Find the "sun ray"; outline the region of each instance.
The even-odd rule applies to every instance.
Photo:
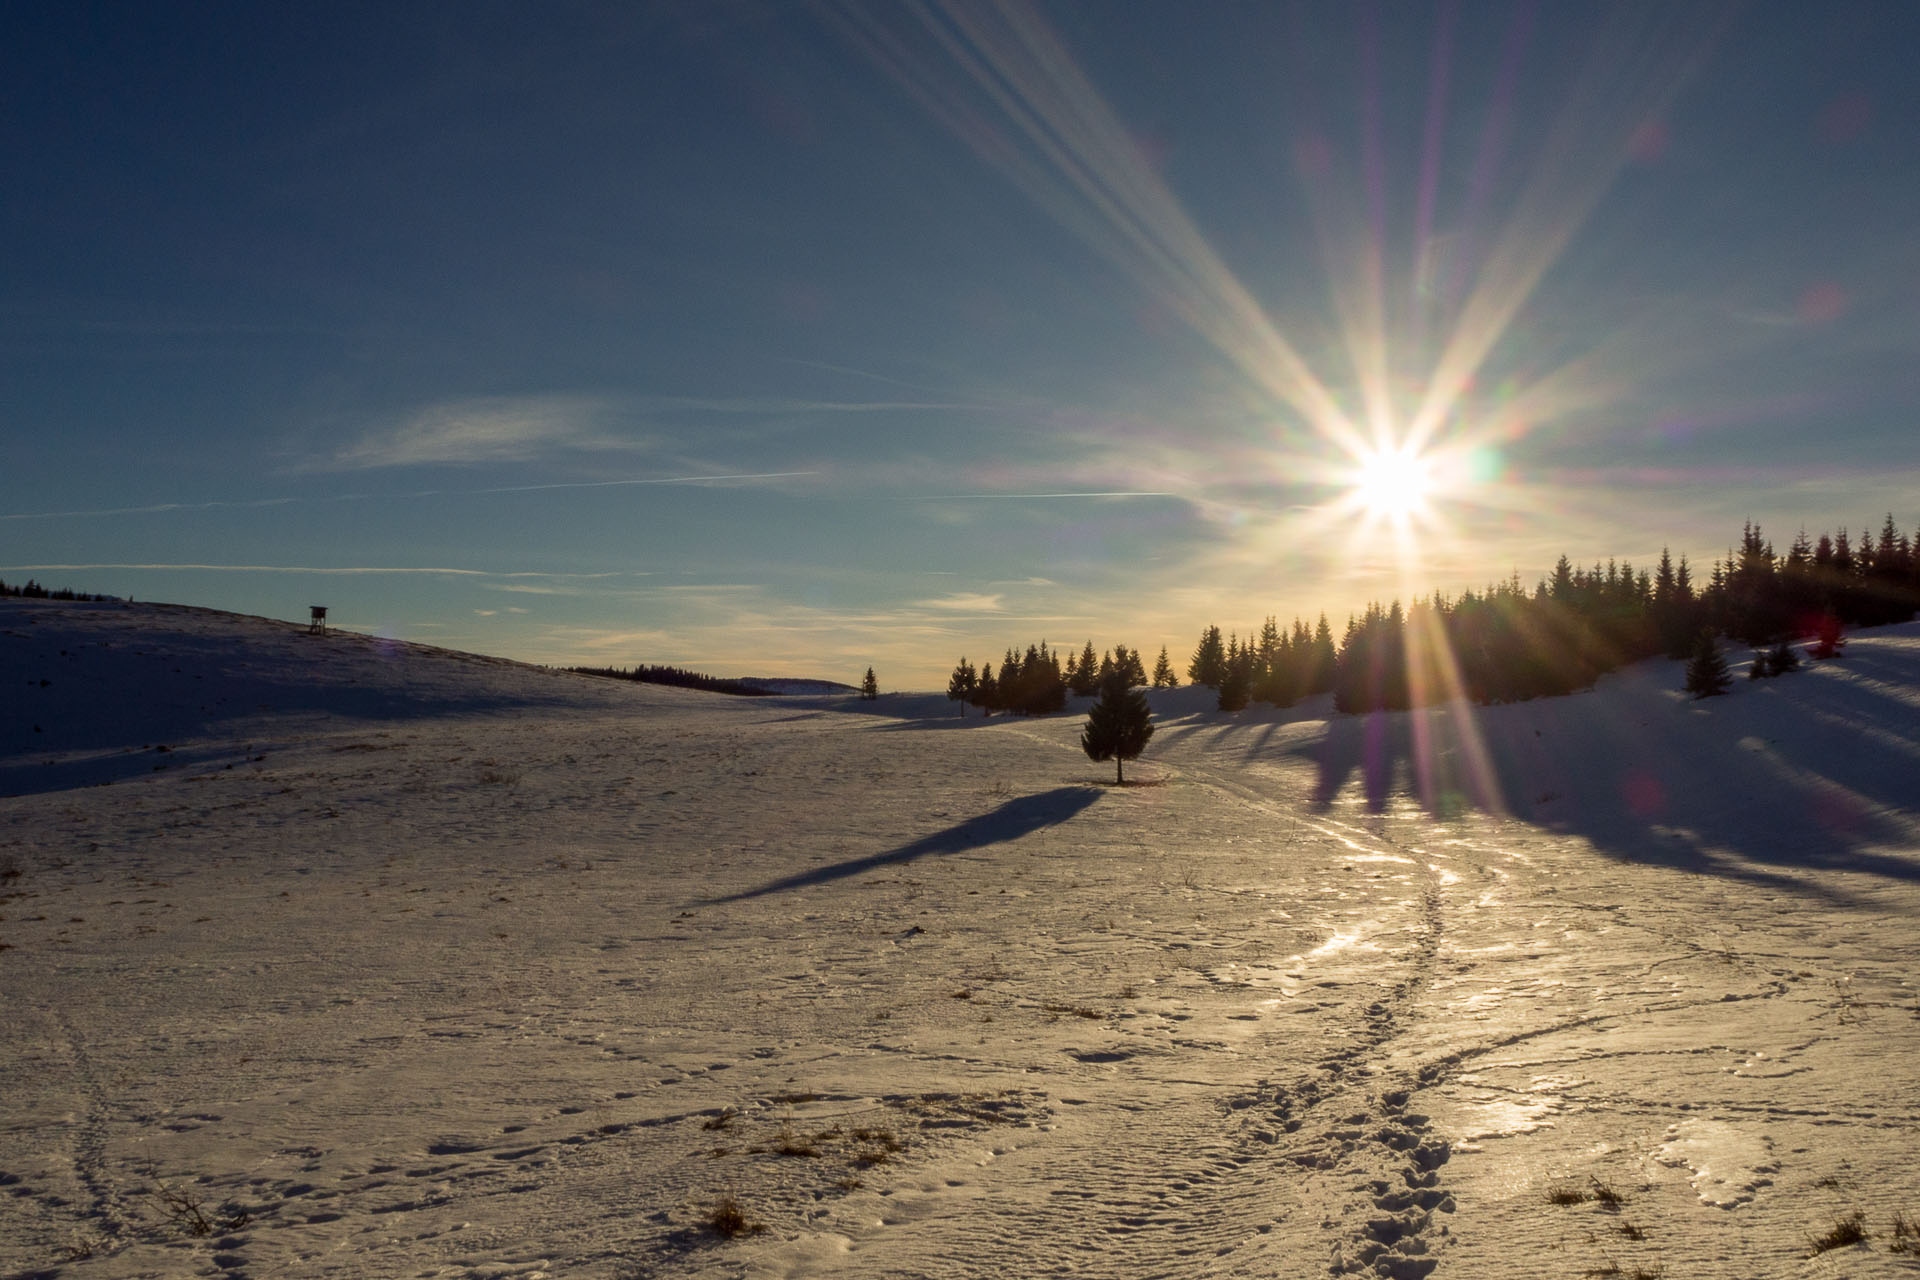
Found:
[[[1726,10],[1703,21],[1699,11],[1655,8],[1615,11],[1561,108],[1513,216],[1503,226],[1456,325],[1429,377],[1423,399],[1409,422],[1407,441],[1415,449],[1425,447],[1533,292],[1630,159],[1633,132],[1668,105],[1698,65],[1723,26]]]
[[[843,0],[826,10],[856,42],[961,140],[1222,352],[1255,385],[1299,414],[1315,434],[1354,450],[1366,442],[1323,379],[1216,253],[1085,74],[1037,14],[1015,2],[983,10],[939,0],[918,0],[908,7],[948,62],[924,56],[897,34]],[[1031,154],[993,124],[947,71],[956,67],[1031,149]]]

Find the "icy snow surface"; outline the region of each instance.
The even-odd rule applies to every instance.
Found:
[[[557,674],[490,659],[182,607],[6,601],[0,620],[0,1275],[273,1277],[1876,1276],[1920,1271],[1894,1218],[1920,1216],[1920,998],[1913,989],[1920,858],[1920,627],[1858,634],[1841,661],[1689,703],[1675,663],[1643,663],[1572,697],[1462,713],[1335,717],[1323,701],[1226,718],[1197,690],[1155,695],[1159,732],[1121,790],[1076,748],[1081,717],[965,719],[941,696],[734,698]],[[1812,1241],[1858,1211],[1869,1239],[1815,1254]],[[748,1229],[728,1239],[710,1225],[728,1196]]]

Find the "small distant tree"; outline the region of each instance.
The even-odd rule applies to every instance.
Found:
[[[964,656],[951,674],[946,697],[959,703],[961,717],[964,718],[966,706],[972,701],[974,692],[978,684],[978,676],[974,669]]]
[[[1152,687],[1156,689],[1178,687],[1179,679],[1171,665],[1166,646],[1163,644],[1152,675]]]
[[[1194,683],[1217,688],[1226,675],[1227,653],[1218,626],[1209,625],[1203,633],[1202,637],[1189,664],[1188,677]]]
[[[1697,638],[1693,654],[1686,669],[1685,689],[1697,699],[1725,694],[1732,685],[1725,659],[1721,656],[1713,631],[1704,628]]]
[[[1091,695],[1097,691],[1099,680],[1099,659],[1090,638],[1078,656],[1077,663],[1068,676],[1069,687],[1075,695],[1084,696]]]
[[[866,671],[861,686],[861,697],[865,700],[877,700],[878,696],[877,678],[874,671],[870,666]]]
[[[1116,675],[1101,684],[1099,701],[1090,708],[1087,722],[1083,730],[1081,744],[1088,757],[1097,762],[1112,758],[1116,763],[1116,785],[1124,785],[1123,762],[1139,756],[1154,730],[1145,694],[1127,687],[1122,676]]]
[[[1771,650],[1768,656],[1770,673],[1777,676],[1789,673],[1798,669],[1802,665],[1798,653],[1789,642],[1782,641]]]
[[[1219,686],[1217,703],[1218,709],[1227,712],[1237,712],[1244,709],[1249,703],[1254,682],[1255,652],[1250,648],[1237,651],[1227,665]]]
[[[1130,649],[1123,644],[1115,644],[1111,656],[1111,660],[1116,671],[1126,680],[1129,687],[1147,685],[1148,676],[1138,652]]]
[[[1000,707],[999,687],[991,662],[981,664],[976,685],[970,700],[983,711],[983,718],[990,718],[993,712]]]

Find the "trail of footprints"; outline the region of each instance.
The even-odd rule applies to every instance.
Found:
[[[1322,1063],[1318,1072],[1291,1087],[1276,1086],[1263,1108],[1289,1137],[1281,1155],[1302,1169],[1349,1180],[1344,1188],[1350,1206],[1344,1217],[1320,1224],[1334,1238],[1328,1269],[1332,1275],[1361,1274],[1400,1280],[1420,1280],[1438,1265],[1436,1251],[1449,1228],[1435,1216],[1454,1212],[1454,1198],[1439,1186],[1440,1171],[1452,1155],[1449,1142],[1433,1134],[1428,1116],[1408,1108],[1416,1092],[1436,1082],[1438,1071],[1423,1071],[1414,1078],[1383,1084],[1369,1064],[1398,1033],[1401,1017],[1430,983],[1440,940],[1441,899],[1435,890],[1423,898],[1419,936],[1410,955],[1408,974],[1381,999],[1367,1007],[1353,1043]]]

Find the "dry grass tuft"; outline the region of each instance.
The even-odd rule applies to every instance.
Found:
[[[867,1166],[887,1163],[892,1155],[905,1151],[905,1145],[890,1128],[862,1128],[853,1129],[850,1135],[855,1141],[866,1145],[851,1157],[856,1165]]]
[[[151,1194],[161,1205],[174,1226],[188,1236],[199,1238],[240,1229],[251,1221],[250,1214],[225,1205],[219,1218],[209,1217],[205,1202],[190,1191],[178,1190],[158,1181]]]
[[[1898,1254],[1920,1254],[1920,1223],[1909,1217],[1902,1212],[1896,1211],[1892,1219],[1891,1237],[1888,1247],[1890,1252]]]
[[[1610,1184],[1590,1176],[1589,1180],[1592,1186],[1591,1199],[1607,1206],[1616,1208],[1626,1203],[1626,1196]]]
[[[1821,1235],[1809,1237],[1810,1257],[1835,1249],[1847,1247],[1868,1239],[1864,1213],[1856,1211],[1837,1220],[1829,1230]]]
[[[1096,1021],[1104,1016],[1099,1011],[1088,1006],[1075,1006],[1057,1003],[1046,1003],[1041,1006],[1044,1012],[1055,1015],[1069,1015]]]
[[[737,1198],[732,1193],[725,1193],[716,1201],[706,1220],[707,1227],[721,1237],[729,1239],[746,1234],[757,1234],[766,1231],[766,1225],[750,1218]]]
[[[819,1135],[808,1136],[798,1134],[788,1126],[783,1127],[768,1150],[775,1154],[788,1157],[817,1158],[822,1154],[817,1142]]]

